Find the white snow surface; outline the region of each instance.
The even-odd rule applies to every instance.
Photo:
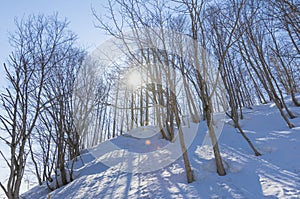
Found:
[[[105,198],[109,199],[124,198],[184,198],[211,199],[224,198],[247,198],[251,199],[270,198],[281,198],[285,199],[300,198],[300,108],[291,106],[291,110],[299,117],[291,120],[296,127],[290,130],[281,117],[279,112],[273,104],[255,106],[251,109],[244,109],[244,118],[241,122],[242,127],[257,149],[261,152],[262,156],[256,157],[251,149],[240,133],[231,125],[231,121],[227,118],[219,139],[219,145],[227,175],[222,177],[217,174],[212,148],[204,141],[207,130],[205,122],[183,127],[188,150],[189,157],[195,178],[193,183],[187,183],[182,155],[177,157],[173,154],[180,154],[180,150],[177,136],[174,143],[170,143],[160,137],[159,133],[153,133],[153,129],[159,130],[154,127],[150,130],[145,128],[140,128],[101,144],[91,149],[84,151],[76,163],[74,180],[65,186],[50,192],[45,185],[37,186],[20,196],[25,199],[45,198],[58,199],[64,198],[69,199],[86,199]],[[162,167],[158,160],[169,162],[170,163]],[[154,168],[148,172],[147,166]],[[143,131],[150,134],[142,134]],[[112,144],[118,147],[110,147]],[[154,159],[157,154],[159,158]],[[147,155],[152,152],[152,156]]]

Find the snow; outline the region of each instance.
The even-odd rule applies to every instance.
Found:
[[[257,157],[237,130],[233,128],[229,118],[222,119],[225,123],[219,136],[219,145],[227,175],[222,177],[217,174],[212,148],[207,141],[207,128],[204,121],[198,125],[191,123],[190,127],[186,126],[183,127],[188,152],[195,178],[193,183],[187,184],[184,166],[179,145],[178,136],[172,144],[160,138],[158,127],[141,127],[83,152],[75,165],[75,181],[50,193],[45,185],[35,187],[22,195],[22,198],[62,198],[162,198],[249,198],[300,198],[300,117],[291,120],[296,127],[292,129],[288,128],[280,116],[279,112],[273,104],[254,106],[252,109],[244,109],[245,119],[241,121],[241,125],[247,135],[263,156]],[[300,115],[300,107],[291,107],[293,112]]]

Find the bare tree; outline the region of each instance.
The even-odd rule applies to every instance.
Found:
[[[49,103],[44,110],[44,117],[50,118],[47,120],[43,120],[45,126],[52,124],[52,129],[47,133],[52,134],[52,143],[47,147],[51,148],[53,144],[56,152],[55,166],[53,169],[57,183],[52,189],[66,184],[72,180],[73,164],[77,156],[80,155],[79,150],[79,135],[74,121],[73,108],[73,91],[76,75],[76,73],[81,65],[84,55],[83,51],[72,46],[75,39],[75,37],[71,35],[66,35],[65,38],[69,37],[69,42],[66,42],[64,46],[56,49],[56,55],[53,59],[53,64],[45,85],[44,92],[44,98],[48,99]],[[65,162],[73,160],[71,164],[70,163],[66,169]],[[60,171],[58,175],[56,170]],[[62,30],[65,26],[61,26]],[[61,179],[57,180],[58,177]]]
[[[261,155],[254,146],[242,129],[239,123],[239,118],[243,118],[242,112],[242,108],[244,105],[244,97],[243,88],[245,88],[245,85],[243,76],[240,72],[240,67],[234,64],[238,62],[234,58],[236,56],[231,48],[235,42],[235,41],[239,39],[242,33],[235,30],[239,28],[238,22],[239,23],[242,12],[244,9],[246,1],[229,1],[220,6],[212,6],[210,9],[210,14],[208,17],[210,21],[211,31],[211,39],[213,48],[217,58],[222,79],[226,90],[229,97],[230,114],[226,114],[234,121],[234,127],[238,129],[247,142],[254,152],[256,156]],[[240,113],[238,110],[239,107]]]
[[[104,29],[116,38],[122,40],[126,50],[122,53],[139,65],[146,65],[144,70],[149,81],[146,85],[145,91],[147,96],[146,100],[150,100],[153,105],[155,123],[160,126],[162,137],[167,139],[173,141],[174,137],[174,123],[180,128],[181,122],[177,99],[172,92],[176,92],[176,83],[173,78],[176,80],[176,73],[171,72],[174,59],[174,55],[169,54],[167,49],[170,41],[169,35],[163,31],[166,27],[164,21],[169,17],[164,9],[167,8],[166,1],[156,2],[151,2],[144,4],[137,1],[109,1],[109,6],[108,10],[112,21],[111,26],[98,16],[94,9],[94,14],[98,20],[100,28]],[[129,106],[131,111],[130,124],[126,124],[131,128],[138,124],[138,118],[142,125],[143,111],[143,93],[141,89],[139,92],[131,92],[129,102],[131,103]],[[179,136],[187,173],[188,182],[193,182],[193,176],[191,168],[184,143],[184,138],[181,130],[179,130]],[[121,25],[123,22],[132,30],[132,36],[130,39],[124,32]],[[145,47],[144,44],[145,40],[149,44],[157,42],[158,39],[162,44],[159,48]],[[132,39],[139,48],[139,52],[133,52],[129,45]],[[126,10],[126,12],[115,13],[114,6],[116,4]],[[122,17],[122,23],[117,20],[118,14]],[[151,26],[157,26],[157,32],[151,28]],[[153,34],[156,36],[157,40],[153,40]],[[148,124],[149,118],[146,114]],[[150,32],[145,29],[149,28]]]
[[[294,116],[287,106],[284,99],[282,91],[279,84],[279,79],[275,77],[273,64],[274,62],[274,58],[270,52],[272,51],[272,47],[274,44],[276,49],[276,43],[272,42],[272,34],[267,34],[271,32],[270,31],[268,21],[271,21],[263,15],[266,9],[265,5],[261,2],[257,2],[256,7],[252,4],[249,4],[243,13],[243,17],[241,17],[240,22],[243,26],[239,29],[244,31],[244,32],[238,41],[239,49],[242,56],[248,62],[251,69],[257,78],[260,82],[268,96],[270,100],[274,101],[274,102],[280,113],[282,117],[290,128],[294,126],[291,122],[288,117],[294,118]],[[254,81],[258,80],[253,79]],[[287,116],[285,113],[286,110]]]
[[[27,147],[28,143],[28,139],[34,130],[38,117],[46,102],[42,95],[48,73],[53,64],[52,60],[58,47],[66,42],[66,38],[62,37],[62,32],[59,31],[60,23],[55,23],[58,16],[53,16],[48,18],[43,16],[29,16],[28,19],[24,19],[19,22],[16,20],[17,31],[10,36],[10,40],[14,51],[10,56],[10,61],[8,66],[4,65],[8,81],[11,86],[6,89],[6,93],[1,93],[2,106],[6,114],[0,117],[2,126],[7,133],[8,137],[0,137],[10,149],[9,157],[2,153],[10,172],[6,187],[1,183],[0,185],[6,194],[8,198],[18,198],[23,175],[25,168],[28,152]]]

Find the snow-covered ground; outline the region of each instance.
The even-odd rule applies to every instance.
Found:
[[[262,154],[262,156],[256,157],[242,136],[232,127],[230,119],[225,119],[225,124],[219,140],[220,148],[227,175],[222,177],[217,175],[212,149],[209,145],[202,145],[207,128],[204,122],[183,127],[188,147],[188,153],[195,177],[195,182],[187,184],[184,166],[179,147],[178,138],[171,144],[160,138],[159,134],[152,133],[156,128],[149,129],[143,128],[132,131],[127,134],[101,144],[92,149],[86,150],[76,164],[75,175],[75,180],[67,185],[49,193],[46,186],[37,186],[21,196],[30,199],[39,198],[73,198],[94,198],[178,198],[249,198],[253,199],[266,198],[300,198],[300,108],[291,107],[292,111],[299,117],[291,120],[296,127],[290,130],[284,122],[274,104],[254,106],[252,109],[244,109],[245,118],[241,123],[243,128],[253,143]],[[144,136],[143,132],[148,134]]]

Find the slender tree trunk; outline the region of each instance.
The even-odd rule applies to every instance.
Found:
[[[172,102],[172,107],[174,111],[176,123],[178,127],[178,131],[180,142],[185,167],[187,178],[188,183],[190,183],[194,181],[194,177],[193,172],[191,168],[191,167],[187,152],[187,149],[185,145],[184,137],[181,125],[181,122],[177,105],[177,99],[175,94],[173,93],[171,93]]]

